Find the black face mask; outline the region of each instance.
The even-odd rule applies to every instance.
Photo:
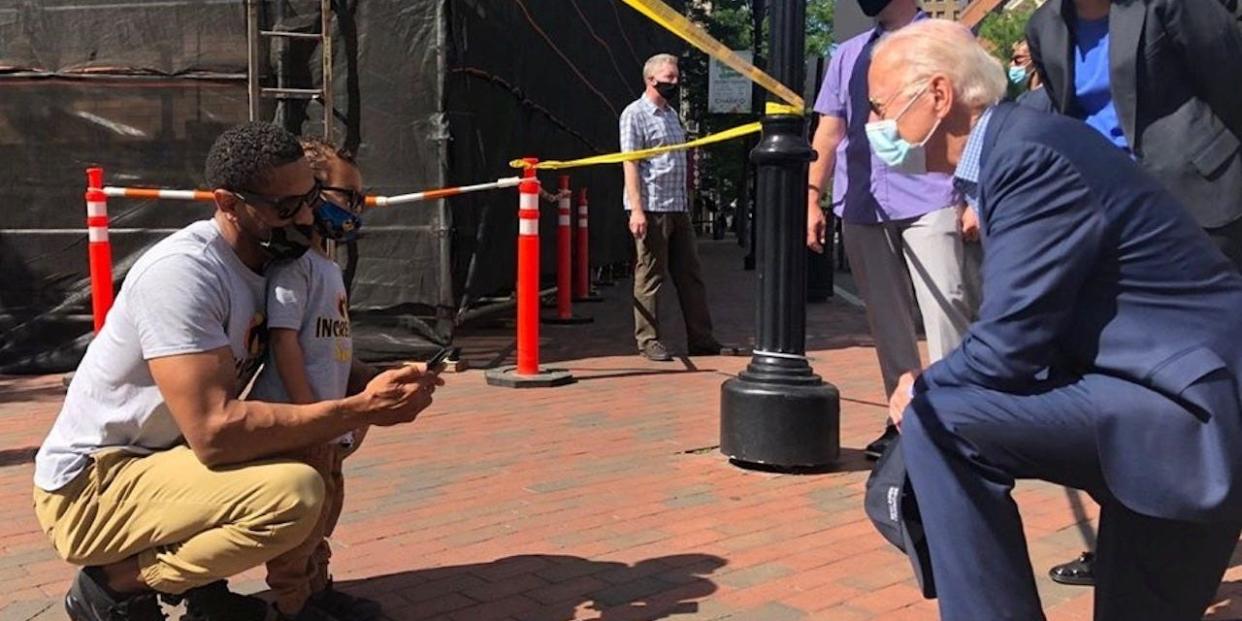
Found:
[[[671,104],[676,101],[679,93],[679,88],[678,84],[669,82],[657,82],[654,87],[658,94],[664,99]]]
[[[300,258],[311,246],[311,239],[315,228],[311,225],[291,224],[284,227],[272,229],[270,237],[266,240],[261,241],[260,244],[273,261],[288,261]]]
[[[860,7],[866,16],[874,18],[889,4],[891,0],[859,0]]]

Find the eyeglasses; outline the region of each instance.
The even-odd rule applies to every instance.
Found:
[[[900,90],[891,96],[883,103],[879,103],[869,98],[868,102],[871,112],[881,119],[886,119],[884,111],[894,100],[902,94],[908,91]],[[918,90],[909,100],[896,118],[900,118],[912,105],[918,99],[928,90],[930,83]]]
[[[230,192],[248,204],[257,205],[263,205],[274,209],[278,218],[285,220],[291,219],[304,207],[314,208],[323,200],[321,196],[324,188],[319,180],[315,180],[313,187],[309,192],[301,195],[293,195],[278,197],[270,197],[247,191],[230,190]]]
[[[870,98],[868,100],[869,107],[871,113],[879,117],[883,118],[883,109],[887,108],[888,105],[902,93],[899,91],[895,93],[882,103]]]
[[[321,188],[323,192],[330,192],[338,194],[346,198],[346,204],[342,205],[354,213],[360,213],[365,205],[366,197],[365,193],[356,191],[352,189],[330,186],[324,186]]]

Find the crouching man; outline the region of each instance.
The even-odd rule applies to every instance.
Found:
[[[410,422],[429,405],[439,379],[417,364],[378,374],[357,363],[351,376],[354,396],[302,406],[237,400],[264,356],[264,271],[270,263],[295,259],[308,249],[313,210],[321,200],[321,189],[295,136],[269,123],[250,123],[224,132],[207,155],[206,179],[214,190],[216,210],[212,218],[191,224],[150,248],[129,272],[114,305],[75,374],[63,406],[36,459],[34,499],[37,518],[62,559],[83,567],[66,597],[66,610],[73,621],[163,620],[156,595],[184,597],[192,621],[246,621],[279,617],[259,599],[230,593],[223,579],[276,557],[305,540],[320,516],[325,485],[313,467],[277,456],[321,444],[359,427]]]

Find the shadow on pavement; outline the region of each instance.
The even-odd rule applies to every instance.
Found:
[[[699,611],[698,601],[718,590],[716,584],[705,577],[728,564],[724,558],[702,554],[681,554],[643,560],[633,564],[611,561],[596,561],[575,556],[535,554],[505,557],[491,562],[430,568],[336,583],[337,589],[383,602],[386,618],[395,621],[426,619],[518,618],[539,621],[664,619],[674,615],[691,614]]]

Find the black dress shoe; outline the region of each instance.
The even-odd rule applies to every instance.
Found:
[[[380,618],[382,611],[382,606],[376,601],[356,596],[335,589],[333,583],[329,580],[327,588],[312,595],[308,604],[330,614],[340,621],[373,621]]]
[[[1094,586],[1093,568],[1095,559],[1093,552],[1084,552],[1077,558],[1069,562],[1052,567],[1049,571],[1049,576],[1053,581],[1061,584],[1079,586]]]
[[[866,446],[864,450],[864,455],[871,460],[878,460],[884,453],[892,441],[897,437],[899,433],[895,426],[888,425],[881,436]]]
[[[221,580],[186,591],[181,597],[186,603],[186,614],[182,616],[182,621],[273,621],[278,618],[278,613],[263,600],[256,597],[234,593],[228,590],[226,581]]]
[[[65,599],[65,607],[69,618],[73,621],[162,621],[166,619],[161,610],[155,593],[145,593],[124,597],[113,594],[104,585],[104,578],[97,568],[87,567],[80,570]]]

